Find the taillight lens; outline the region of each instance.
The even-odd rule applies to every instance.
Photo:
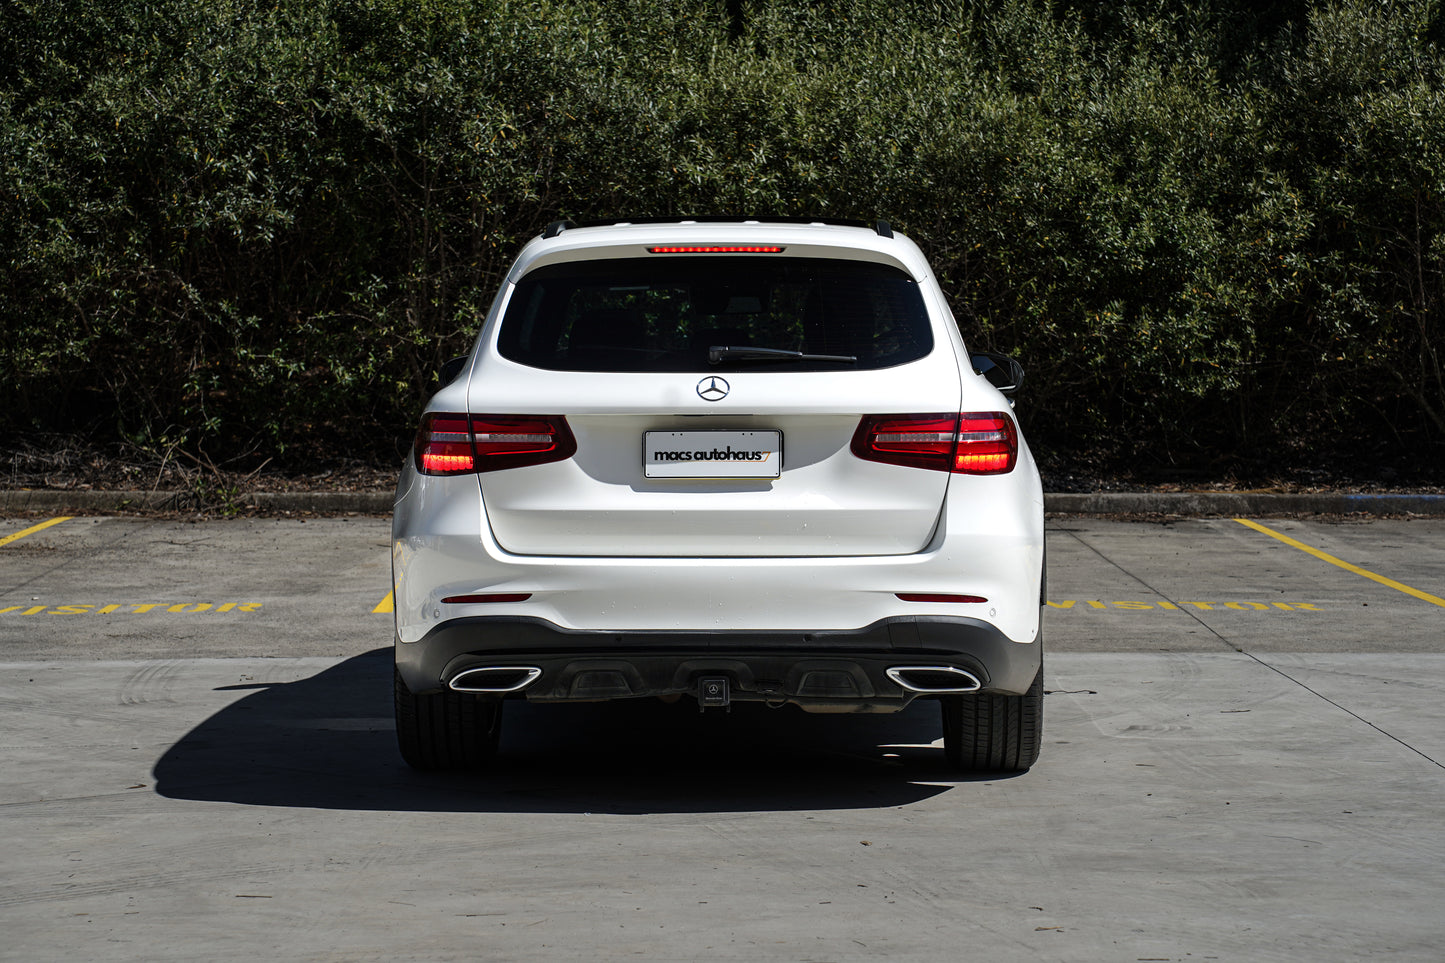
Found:
[[[417,469],[424,474],[437,475],[463,474],[474,470],[475,460],[468,420],[465,415],[453,414],[427,413],[423,418],[414,446]]]
[[[970,412],[958,414],[870,415],[863,417],[853,438],[852,450],[859,458],[889,464],[966,474],[1001,474],[1011,471],[1017,459],[1017,430],[1011,418],[1005,412]]]
[[[931,415],[865,415],[853,439],[852,450],[860,458],[892,464],[948,471],[955,446],[958,414],[935,414]]]
[[[535,465],[564,460],[576,453],[576,442],[563,416],[473,415],[471,419],[478,471],[482,472]]]
[[[416,467],[422,474],[451,475],[529,466],[564,460],[576,452],[575,439],[563,416],[509,415],[473,415],[430,413],[424,416],[415,445]]]
[[[1018,448],[1017,430],[1012,419],[1002,412],[962,413],[959,418],[958,445],[954,455],[952,472],[972,474],[1001,474],[1011,471],[1016,461]]]

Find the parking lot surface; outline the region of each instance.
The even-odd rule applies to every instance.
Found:
[[[1032,771],[1013,778],[962,778],[943,767],[935,706],[920,703],[898,716],[813,716],[746,705],[702,716],[689,704],[509,706],[500,766],[487,778],[411,773],[395,754],[390,705],[387,521],[373,517],[176,522],[168,519],[0,519],[0,757],[8,777],[0,793],[7,856],[0,865],[0,958],[394,960],[608,958],[653,959],[1349,960],[1365,956],[1438,961],[1445,930],[1437,909],[1445,883],[1445,649],[1445,521],[1180,520],[1161,524],[1067,517],[1050,521],[1044,753]]]

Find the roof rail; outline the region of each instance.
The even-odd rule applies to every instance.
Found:
[[[593,227],[623,224],[663,224],[687,222],[704,223],[737,223],[750,221],[766,223],[796,224],[800,225],[817,224],[869,228],[883,238],[892,238],[894,234],[889,222],[881,219],[871,223],[861,220],[816,216],[689,215],[668,216],[619,217],[577,221],[563,220],[555,221],[549,225],[543,236],[549,238],[557,236],[565,230],[578,227]]]

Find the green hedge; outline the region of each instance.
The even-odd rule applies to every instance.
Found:
[[[556,0],[0,0],[0,323],[0,432],[82,429],[143,444],[183,444],[214,457],[394,456],[445,358],[464,350],[514,251],[552,218],[685,213],[813,214],[891,220],[930,254],[970,344],[1016,354],[1030,372],[1021,407],[1037,445],[1066,454],[1097,451],[1208,471],[1307,461],[1323,452],[1439,458],[1445,434],[1445,91],[1439,2],[1049,4],[1045,2]]]

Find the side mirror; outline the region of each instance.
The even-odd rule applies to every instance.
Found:
[[[444,363],[440,370],[440,385],[444,387],[452,382],[464,368],[469,360],[467,356],[459,356],[451,359]]]
[[[970,360],[976,372],[984,377],[1002,393],[1010,398],[1018,391],[1024,380],[1024,369],[1019,363],[1010,357],[994,352],[971,353]]]

